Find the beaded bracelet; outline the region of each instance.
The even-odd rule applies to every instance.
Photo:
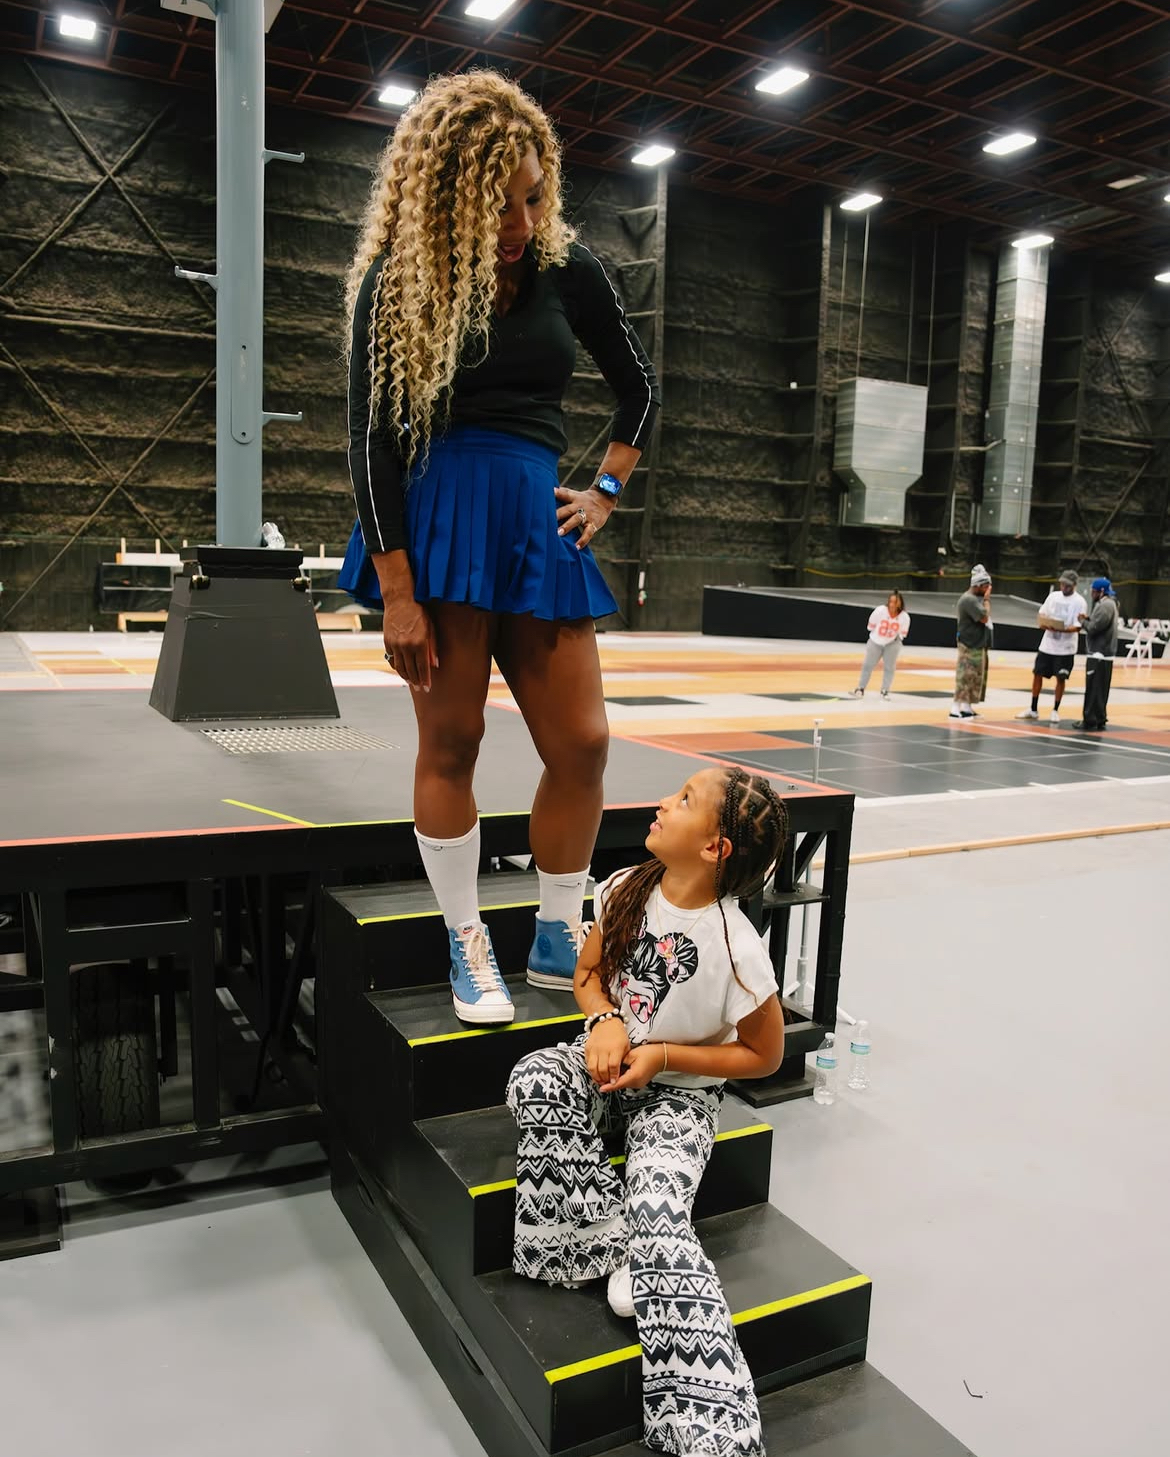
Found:
[[[591,1033],[595,1026],[609,1019],[618,1017],[622,1014],[617,1009],[612,1009],[599,1013],[593,1014],[585,1019],[584,1029],[587,1036]]]

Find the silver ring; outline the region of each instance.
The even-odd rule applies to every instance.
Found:
[[[577,513],[581,521],[582,527],[586,525],[588,520],[586,512],[583,507],[579,507]]]
[[[384,652],[384,658],[386,662],[392,665],[393,663],[393,659],[392,655],[388,652]]]

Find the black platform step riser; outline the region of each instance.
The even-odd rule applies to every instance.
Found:
[[[515,1187],[493,1188],[474,1194],[456,1182],[450,1170],[433,1151],[426,1172],[415,1169],[390,1188],[419,1190],[422,1202],[413,1210],[408,1196],[401,1201],[427,1258],[444,1283],[456,1281],[466,1273],[479,1274],[511,1267],[515,1216]],[[696,1196],[693,1218],[702,1219],[767,1202],[770,1185],[772,1130],[763,1126],[758,1133],[717,1140]],[[615,1165],[616,1173],[625,1179],[624,1159]],[[441,1213],[428,1221],[427,1210]],[[382,1168],[374,1169],[384,1179]]]
[[[520,1027],[411,1047],[401,1039],[393,1054],[401,1076],[402,1114],[416,1120],[489,1107],[504,1102],[509,1075],[520,1058],[532,1051],[572,1040],[581,1032],[582,1020],[570,997],[566,997],[563,1018],[555,1023]]]
[[[758,1390],[771,1391],[865,1356],[866,1336],[833,1345],[827,1332],[852,1327],[867,1328],[870,1293],[869,1286],[804,1307],[737,1326],[738,1339]],[[538,1429],[552,1453],[572,1444],[593,1441],[642,1418],[641,1359],[640,1354],[627,1361],[554,1385],[550,1426]],[[530,1406],[519,1391],[515,1392],[530,1421],[543,1393],[535,1392]],[[637,1339],[631,1322],[631,1343]]]
[[[695,1200],[694,1218],[702,1219],[767,1201],[769,1192],[771,1155],[771,1139],[763,1135],[716,1146]],[[515,1189],[510,1189],[478,1196],[468,1201],[472,1204],[472,1225],[473,1269],[476,1274],[511,1266],[515,1211]],[[624,1180],[624,1167],[618,1166],[617,1172]]]
[[[345,974],[351,990],[368,992],[447,984],[449,980],[449,942],[443,918],[437,912],[424,914],[396,914],[392,917],[359,918],[330,895],[324,897],[323,940],[329,945],[333,958],[346,966]],[[482,909],[482,918],[489,929],[498,965],[505,976],[524,975],[533,939],[536,901],[525,901],[521,904]],[[592,919],[592,897],[585,899],[583,919]]]

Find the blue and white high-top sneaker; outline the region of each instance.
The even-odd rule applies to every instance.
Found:
[[[535,933],[528,959],[527,980],[531,985],[544,988],[572,991],[574,974],[581,949],[594,923],[577,920],[568,922],[562,920],[546,921],[536,917]]]
[[[473,922],[458,928],[448,928],[451,963],[450,977],[454,1009],[460,1020],[482,1024],[508,1024],[514,1019],[514,1008],[509,991],[499,971],[488,930],[481,922]]]

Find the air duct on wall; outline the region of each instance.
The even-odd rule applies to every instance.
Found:
[[[995,304],[990,400],[986,418],[986,440],[992,442],[985,457],[983,499],[977,509],[976,529],[979,535],[1016,536],[1028,533],[1036,443],[1044,325],[1046,309],[1049,259],[1047,247],[1021,248],[1006,246],[1001,250]]]
[[[845,525],[904,525],[906,492],[922,475],[928,388],[885,380],[856,378],[842,381],[838,394],[834,470],[850,489],[842,502],[841,523]]]

